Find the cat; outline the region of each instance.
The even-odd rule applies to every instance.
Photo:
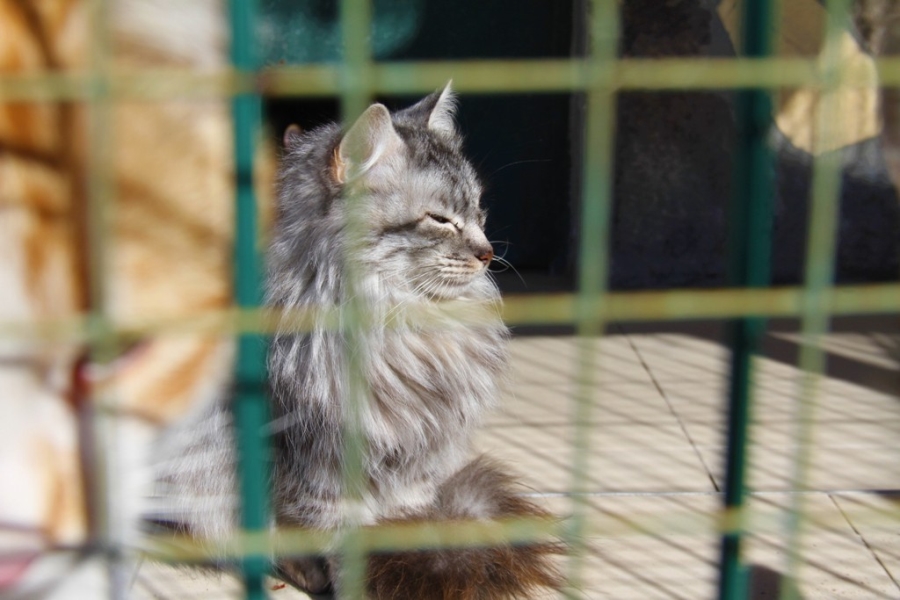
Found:
[[[462,151],[462,140],[454,122],[455,98],[449,86],[392,115],[382,104],[372,104],[345,133],[335,123],[304,133],[289,128],[278,178],[277,216],[268,258],[267,303],[280,309],[338,309],[350,300],[369,317],[350,335],[330,325],[323,313],[308,332],[277,331],[268,358],[273,418],[274,473],[273,477],[274,519],[278,526],[326,529],[393,523],[551,515],[515,493],[514,480],[500,466],[484,458],[470,459],[470,437],[487,410],[496,405],[507,360],[507,330],[498,313],[500,295],[487,270],[494,252],[484,233],[485,213],[479,204],[483,187]],[[376,553],[370,558],[366,586],[370,598],[516,598],[560,582],[550,558],[560,546],[545,543],[472,549]],[[184,471],[172,481],[190,493],[181,506],[193,532],[208,537],[224,536],[235,527],[234,493],[228,413],[221,409],[202,425],[203,435],[193,444],[198,457],[185,459]],[[356,352],[353,374],[366,383],[357,421],[363,449],[361,490],[348,491],[342,471],[345,427],[351,413],[348,360]],[[279,560],[277,574],[304,591],[323,592],[334,588],[341,573],[338,559]],[[352,236],[347,222],[360,224]],[[453,310],[465,309],[466,320]]]
[[[460,141],[452,126],[452,95],[447,91],[391,116],[381,104],[370,107],[340,140],[336,125],[301,136],[290,136],[280,175],[279,216],[269,256],[268,304],[278,307],[339,306],[347,300],[349,282],[343,256],[350,251],[360,276],[354,294],[375,325],[358,333],[356,341],[363,350],[360,367],[369,391],[361,426],[366,443],[365,478],[378,483],[366,492],[359,507],[338,507],[335,500],[343,495],[338,464],[343,442],[339,435],[349,395],[342,334],[321,326],[308,334],[277,333],[271,346],[269,368],[276,420],[285,424],[276,435],[278,452],[276,495],[282,519],[328,529],[348,522],[354,513],[361,524],[423,508],[432,500],[437,485],[460,467],[467,456],[469,433],[499,395],[498,384],[506,363],[506,329],[496,315],[491,323],[474,329],[439,314],[442,300],[465,301],[495,313],[499,295],[486,270],[494,252],[482,231],[485,215],[478,205],[481,189],[473,169],[460,153]],[[355,193],[364,226],[358,248],[351,248],[346,232],[349,204],[341,196]],[[414,307],[438,307],[430,316],[436,323],[415,323],[409,315]],[[308,426],[319,422],[330,436]],[[291,508],[302,497],[302,507]]]
[[[359,427],[363,440],[363,479],[369,484],[352,500],[342,480],[343,428],[349,395],[345,356],[349,349],[340,333],[321,326],[306,334],[278,333],[273,340],[269,363],[276,431],[275,501],[277,522],[325,529],[390,521],[497,517],[504,503],[515,503],[520,514],[543,514],[537,507],[511,493],[510,480],[496,465],[481,459],[467,464],[471,434],[486,411],[495,405],[507,359],[507,331],[496,311],[500,293],[486,272],[494,253],[483,231],[486,215],[479,205],[482,189],[474,170],[462,153],[462,140],[454,123],[455,99],[449,87],[392,116],[382,104],[371,105],[342,137],[335,124],[303,135],[290,132],[279,178],[278,218],[269,257],[268,303],[279,308],[337,307],[346,302],[350,282],[343,257],[346,253],[359,275],[352,292],[373,323],[353,340],[361,350],[358,366],[368,388]],[[555,581],[551,566],[533,559],[526,578],[511,568],[516,560],[499,560],[489,554],[443,553],[431,564],[421,554],[409,564],[396,555],[377,557],[370,570],[369,593],[376,597],[438,598],[468,581],[491,587],[474,572],[507,572],[513,583],[498,576],[495,589],[479,590],[484,597],[499,598],[512,587]],[[449,300],[482,310],[478,326],[459,322],[441,309]],[[362,230],[353,244],[347,233],[348,212],[356,208]],[[454,581],[445,565],[455,560],[463,563]]]

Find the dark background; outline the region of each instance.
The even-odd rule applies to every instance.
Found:
[[[620,92],[617,106],[610,286],[617,289],[724,285],[727,206],[731,188],[731,161],[734,133],[731,93],[725,92]],[[466,137],[466,151],[486,181],[484,203],[489,209],[487,232],[497,251],[519,271],[498,273],[498,281],[506,292],[574,290],[578,237],[583,234],[578,223],[584,97],[578,94],[462,95],[458,121]],[[585,20],[582,2],[502,0],[488,2],[375,0],[373,45],[378,59],[402,60],[429,59],[565,58],[584,54]],[[876,139],[846,148],[836,269],[840,282],[897,280],[900,269],[900,213],[897,196],[887,177]],[[628,0],[622,14],[621,56],[635,57],[734,54],[717,16],[698,0]],[[773,246],[773,279],[776,284],[799,283],[802,272],[812,159],[775,134],[777,190]],[[334,1],[309,0],[301,15],[320,39],[300,36],[292,45],[271,46],[269,61],[339,60],[340,50]],[[305,100],[284,99],[266,102],[267,117],[277,137],[293,121],[307,128],[339,118],[337,99]],[[262,4],[277,25],[297,29],[284,15],[297,16],[297,10],[278,0]],[[418,98],[379,98],[391,108],[400,108]],[[277,37],[292,40],[290,31],[275,32]]]

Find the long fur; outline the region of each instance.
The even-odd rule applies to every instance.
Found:
[[[369,317],[349,334],[322,318],[307,332],[297,333],[284,326],[274,337],[269,355],[274,453],[273,493],[275,525],[308,527],[328,530],[406,520],[417,521],[545,515],[539,508],[513,494],[510,477],[483,460],[468,464],[471,435],[487,409],[495,405],[507,360],[507,331],[498,314],[499,292],[486,271],[493,252],[483,232],[485,215],[479,204],[482,189],[451,120],[455,102],[448,88],[394,115],[374,104],[345,132],[333,124],[300,135],[292,130],[280,170],[276,225],[268,258],[267,301],[272,307],[338,309],[351,301]],[[377,555],[371,561],[369,587],[373,598],[517,598],[537,587],[555,585],[556,578],[547,558],[556,548],[553,544]],[[190,530],[203,537],[225,537],[236,525],[230,414],[222,407],[190,428],[192,450],[173,457],[173,475],[167,479],[179,499],[175,506]],[[351,374],[365,383],[356,422],[363,441],[363,485],[352,493],[346,489],[343,473],[344,431],[350,414]],[[306,591],[327,591],[335,578],[334,559],[281,560],[275,567],[284,579]],[[415,595],[404,595],[396,590],[407,577],[418,581]],[[483,589],[468,596],[456,595],[463,580]],[[449,308],[464,305],[474,322],[463,321]],[[359,234],[351,237],[347,223],[361,223]],[[348,373],[348,361],[359,370]]]
[[[564,550],[557,542],[515,545],[506,544],[460,549],[439,549],[404,552],[386,552],[372,555],[369,560],[367,574],[367,588],[371,600],[497,600],[527,598],[543,589],[558,589],[563,581],[551,558]],[[489,520],[516,517],[537,517],[552,519],[550,514],[535,504],[517,494],[514,479],[498,465],[483,457],[471,462],[440,487],[435,505],[421,515],[403,522],[450,522],[469,519]]]
[[[306,334],[279,333],[273,341],[269,363],[276,421],[276,502],[279,521],[328,529],[353,522],[362,525],[420,510],[433,500],[438,485],[462,466],[468,452],[470,433],[499,396],[498,383],[506,362],[506,328],[495,314],[499,294],[471,249],[488,244],[481,229],[480,185],[470,165],[461,154],[459,139],[427,128],[438,98],[430,97],[421,104],[396,114],[385,129],[383,108],[372,109],[353,127],[368,127],[377,136],[399,136],[403,143],[387,154],[381,139],[369,140],[379,165],[362,156],[366,169],[358,202],[366,224],[359,248],[350,248],[347,235],[348,205],[342,196],[347,189],[332,178],[332,162],[341,143],[340,130],[334,125],[302,136],[285,156],[280,178],[279,217],[270,253],[269,303],[283,308],[337,307],[348,300],[348,280],[344,257],[350,252],[360,274],[355,300],[371,317],[372,325],[357,332],[351,348],[343,334],[323,325]],[[340,467],[349,390],[345,359],[350,351],[359,353],[367,391],[359,427],[365,439],[364,473],[367,484],[358,502],[347,502]],[[492,324],[476,327],[457,322],[442,312],[446,300],[464,301],[482,309]],[[457,221],[461,228],[423,221],[426,214],[441,214]],[[425,312],[434,322],[419,324],[411,315]]]

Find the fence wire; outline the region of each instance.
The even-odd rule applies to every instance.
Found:
[[[772,123],[769,97],[776,89],[802,87],[821,91],[817,136],[827,141],[836,118],[835,92],[839,87],[900,87],[900,58],[876,59],[874,73],[842,69],[838,37],[847,29],[848,1],[828,0],[824,49],[819,59],[771,57],[770,41],[763,39],[777,23],[778,13],[765,2],[744,2],[744,53],[735,59],[617,59],[620,27],[618,2],[596,1],[589,6],[590,49],[586,57],[566,60],[488,60],[391,63],[375,61],[368,41],[373,9],[369,0],[342,0],[339,17],[345,54],[342,63],[261,67],[254,52],[255,3],[251,0],[230,0],[233,70],[206,74],[177,69],[117,72],[110,66],[107,1],[92,0],[91,71],[81,74],[0,75],[0,102],[84,101],[89,107],[91,128],[90,177],[90,314],[84,317],[33,323],[0,323],[3,338],[89,343],[97,362],[109,361],[117,344],[141,335],[213,333],[238,336],[235,408],[239,444],[243,531],[213,555],[240,561],[248,598],[265,598],[263,579],[271,555],[297,556],[339,547],[345,562],[343,588],[349,597],[361,597],[365,554],[371,550],[469,546],[503,539],[520,542],[562,535],[571,550],[567,571],[570,597],[576,597],[583,575],[587,540],[593,535],[693,532],[699,522],[675,514],[638,526],[588,516],[586,481],[591,470],[592,391],[596,386],[597,339],[610,321],[662,321],[704,319],[735,319],[731,393],[743,399],[731,403],[729,490],[712,528],[723,536],[719,598],[735,600],[745,597],[748,581],[739,540],[748,532],[784,531],[782,520],[757,517],[743,505],[753,359],[766,317],[800,317],[802,325],[799,366],[804,372],[798,393],[792,490],[808,490],[817,382],[823,371],[822,338],[833,315],[896,313],[900,302],[900,284],[833,285],[841,168],[839,151],[825,152],[815,158],[804,285],[769,288],[767,275],[746,274],[769,259],[764,221],[771,218],[771,185],[761,185],[772,162],[765,155],[767,123]],[[560,524],[524,519],[486,524],[385,525],[339,534],[305,531],[268,531],[267,442],[262,433],[266,421],[264,339],[278,324],[293,323],[297,332],[330,320],[337,327],[363,327],[365,318],[351,302],[325,320],[316,314],[327,310],[294,311],[289,320],[260,307],[259,238],[252,178],[261,97],[339,97],[343,122],[351,122],[375,95],[425,93],[442,87],[450,78],[459,93],[583,92],[586,104],[581,210],[577,293],[506,297],[502,316],[509,325],[574,325],[580,337],[571,464],[572,517]],[[235,309],[198,318],[116,323],[104,310],[112,206],[109,167],[109,106],[119,99],[161,100],[232,97],[236,172]],[[749,194],[733,215],[745,216],[743,245],[733,250],[745,272],[731,280],[729,289],[674,289],[646,292],[610,292],[607,287],[617,92],[625,90],[743,90],[748,126],[741,189]],[[124,542],[116,538],[114,477],[99,477],[91,498],[96,536],[109,548]],[[808,520],[828,520],[806,505],[804,493],[795,493],[790,507],[788,576],[798,582],[804,553],[803,532]],[[210,549],[189,539],[166,536],[153,540],[151,556],[168,561],[201,562],[212,558]],[[347,435],[347,479],[361,479],[361,437]],[[98,457],[109,457],[114,442],[98,431]],[[111,556],[112,579],[121,598],[123,583]],[[352,406],[358,406],[366,391],[356,386]],[[115,471],[114,465],[97,464],[100,474]],[[785,587],[783,598],[793,598],[794,588]]]

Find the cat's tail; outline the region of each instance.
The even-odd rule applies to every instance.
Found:
[[[373,600],[395,600],[408,599],[431,600],[507,600],[533,597],[537,592],[561,588],[562,580],[555,562],[555,556],[563,553],[563,544],[553,541],[523,544],[506,544],[456,549],[438,549],[376,553],[370,556],[368,567],[368,595]],[[496,463],[482,457],[470,462],[441,486],[435,505],[423,515],[391,522],[444,522],[480,520],[489,521],[519,517],[553,518],[548,512],[518,494],[515,479]]]

